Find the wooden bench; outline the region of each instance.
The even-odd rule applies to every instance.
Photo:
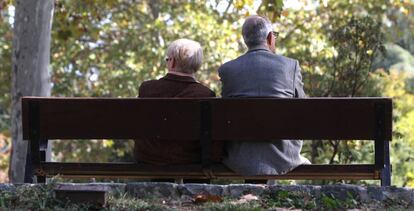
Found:
[[[223,99],[217,98],[195,99],[170,99],[128,98],[124,99],[104,98],[54,98],[24,97],[22,101],[23,115],[23,137],[30,142],[30,153],[32,170],[30,176],[36,176],[38,182],[45,182],[45,178],[59,174],[63,177],[128,178],[179,178],[272,179],[318,179],[381,180],[382,186],[389,186],[391,171],[389,153],[389,143],[392,137],[392,100],[388,98],[315,98],[301,99],[253,98]],[[225,165],[211,162],[211,151],[212,141],[273,140],[280,139],[327,140],[373,140],[375,144],[375,164],[335,165],[303,165],[284,175],[244,177],[232,172]],[[132,163],[75,163],[45,162],[45,152],[48,140],[57,139],[150,139],[182,140],[181,144],[188,140],[199,140],[202,147],[202,163],[191,165],[180,165],[162,166]],[[26,181],[31,182],[29,176]]]

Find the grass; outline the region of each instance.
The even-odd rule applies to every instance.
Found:
[[[298,209],[311,210],[317,207],[317,202],[315,198],[313,198],[309,195],[304,192],[294,191],[291,192],[283,190],[278,191],[265,196],[264,200],[268,207],[275,207],[294,208]]]
[[[122,197],[116,197],[110,196],[108,200],[106,205],[106,209],[115,210],[156,210],[154,211],[161,210],[165,210],[169,208],[161,203],[153,201],[147,201],[140,199],[134,198],[125,194],[124,194],[120,196]]]

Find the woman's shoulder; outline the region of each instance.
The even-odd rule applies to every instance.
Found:
[[[190,84],[188,88],[185,91],[188,93],[192,93],[192,95],[200,97],[214,97],[216,96],[214,91],[211,90],[211,89],[204,85],[198,82],[199,83],[194,83]]]
[[[153,86],[157,86],[158,82],[158,80],[148,80],[141,83],[138,89],[139,95],[141,97],[143,97],[149,95],[154,91],[152,90],[157,90],[153,88],[155,87]]]

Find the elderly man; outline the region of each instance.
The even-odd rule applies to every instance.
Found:
[[[158,80],[152,80],[143,82],[139,89],[139,97],[155,98],[164,97],[215,97],[215,93],[195,80],[194,73],[201,67],[203,54],[202,49],[199,43],[188,39],[180,39],[171,43],[168,48],[166,61],[168,71],[167,75]],[[201,162],[201,153],[198,139],[193,142],[186,142],[182,144],[176,144],[179,142],[173,142],[154,140],[136,140],[135,145],[135,157],[138,162],[157,164],[188,164]]]
[[[284,98],[305,97],[300,67],[297,60],[275,54],[275,41],[278,34],[272,31],[272,24],[267,18],[255,15],[247,18],[244,23],[242,29],[242,33],[244,41],[249,50],[243,55],[222,65],[218,70],[222,83],[222,97],[279,97]],[[227,166],[236,172],[245,176],[254,175],[275,175],[284,174],[302,164],[310,164],[309,160],[301,156],[302,141],[296,140],[277,140],[270,142],[231,142],[224,147],[227,152],[227,157],[223,160]]]

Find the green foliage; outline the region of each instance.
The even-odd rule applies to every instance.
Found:
[[[230,201],[225,201],[221,203],[207,203],[207,204],[203,206],[203,210],[220,211],[242,211],[246,210],[253,211],[259,211],[266,210],[256,201],[252,201],[244,203],[237,203]]]
[[[52,204],[61,203],[55,200],[53,187],[54,188],[56,184],[52,181],[46,185],[34,185],[26,184],[19,186],[14,189],[7,191],[0,191],[0,208],[2,209],[6,208],[11,209],[25,209],[30,208],[34,210],[41,210],[50,209],[54,206]]]
[[[280,45],[281,47],[281,52],[294,58],[300,58],[301,66],[304,72],[305,91],[312,97],[347,96],[351,97],[360,96],[369,96],[378,95],[377,91],[371,89],[371,81],[368,73],[372,71],[372,64],[374,59],[383,49],[384,36],[381,30],[381,23],[373,17],[367,16],[344,16],[344,14],[335,14],[340,11],[344,13],[348,13],[347,7],[341,7],[337,5],[339,1],[330,7],[320,8],[320,10],[310,11],[298,11],[292,12],[285,18],[283,18],[280,26],[286,33],[282,38]],[[294,28],[289,24],[296,24]]]
[[[52,141],[52,144],[53,161],[76,162],[123,162],[127,161],[132,162],[134,161],[133,155],[133,151],[134,143],[132,140],[69,140],[71,141],[63,140]]]
[[[44,185],[40,185],[24,184],[19,186],[13,187],[7,190],[0,190],[0,209],[3,210],[94,210],[103,209],[95,204],[83,203],[80,204],[62,201],[56,198],[54,190],[56,186],[56,182],[53,178],[48,184]],[[154,210],[152,209],[158,206],[154,205],[150,205],[147,203],[139,201],[141,200],[134,199],[134,203],[128,203],[129,208],[137,210],[144,210],[149,209]],[[125,205],[123,197],[116,201],[110,198],[107,205],[116,210],[122,209],[121,205]]]
[[[330,83],[325,90],[323,96],[366,96],[371,90],[363,89],[366,87],[371,88],[365,84],[371,79],[369,74],[372,70],[373,61],[379,51],[384,52],[383,41],[384,43],[384,36],[381,31],[381,23],[369,17],[358,18],[352,17],[348,23],[333,31],[329,40],[335,50],[331,63],[324,75]]]
[[[1,80],[0,87],[0,182],[4,181],[8,181],[7,176],[8,167],[9,161],[9,156],[11,149],[10,126],[11,118],[10,120],[11,106],[11,83],[12,79],[11,75],[12,63],[12,33],[11,25],[9,23],[10,14],[8,12],[10,6],[12,2],[10,1],[1,1],[0,4],[0,82]]]
[[[111,210],[166,210],[168,209],[159,202],[158,203],[154,201],[150,202],[132,197],[126,194],[123,194],[117,197],[113,196],[109,196],[106,207]]]
[[[348,191],[347,194],[347,198],[344,200],[337,199],[334,195],[328,194],[330,195],[322,194],[320,201],[321,199],[321,207],[319,208],[323,208],[325,210],[335,210],[344,209],[357,208],[359,204],[357,200],[353,198],[352,193],[351,195]]]
[[[407,91],[406,87],[406,82],[407,74],[395,70],[391,70],[390,74],[383,73],[382,77],[385,78],[377,85],[383,87],[383,96],[393,97],[394,117],[393,133],[394,139],[391,144],[391,162],[393,166],[393,184],[400,186],[405,186],[414,187],[414,179],[413,177],[414,167],[413,163],[414,159],[412,152],[414,145],[414,93]]]
[[[12,63],[11,59],[12,41],[12,34],[11,27],[8,21],[9,21],[10,15],[8,14],[8,10],[10,5],[10,1],[0,2],[0,62],[0,79],[3,83],[0,83],[0,133],[7,132],[9,128],[11,103],[11,71]]]
[[[311,210],[316,208],[317,207],[317,203],[316,199],[312,197],[308,194],[303,192],[294,191],[290,192],[290,191],[281,190],[269,195],[268,197],[265,197],[266,205],[270,207],[285,207],[291,209],[298,209]]]
[[[381,68],[388,70],[392,69],[407,73],[408,76],[414,77],[414,55],[411,54],[408,50],[409,49],[405,49],[397,44],[390,43],[386,45],[387,54],[384,57],[380,57],[376,59],[375,66],[376,69]]]
[[[279,18],[282,12],[284,3],[283,4],[283,0],[263,0],[261,4],[258,9],[257,13],[260,15],[262,15],[268,17],[272,22],[276,22]]]

